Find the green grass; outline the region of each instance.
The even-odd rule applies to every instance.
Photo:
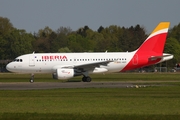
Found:
[[[154,82],[158,81],[164,81],[162,84],[166,83],[166,86],[155,86],[143,88],[84,88],[62,89],[40,90],[0,90],[0,119],[7,120],[17,119],[18,120],[36,120],[34,119],[40,120],[44,119],[47,120],[51,120],[68,119],[77,120],[81,119],[92,120],[96,119],[100,120],[109,119],[116,119],[137,120],[141,119],[152,120],[180,120],[180,85],[178,77],[180,78],[180,74],[155,74],[153,73],[149,74],[145,74],[123,73],[121,74],[97,75],[92,75],[94,81],[148,81],[146,80]],[[25,80],[30,76],[25,74],[21,75],[17,74],[0,74],[0,82],[8,81],[9,82],[13,80],[20,82],[24,81],[29,82]],[[36,76],[36,80],[41,82],[44,78],[46,82],[57,81],[52,79],[50,75],[42,75],[40,74]],[[76,81],[78,78],[71,79]]]
[[[164,87],[152,87],[136,89],[134,88],[95,88],[73,89],[64,89],[42,90],[36,90],[14,91],[4,90],[0,91],[0,111],[1,119],[9,119],[14,118],[21,119],[42,119],[40,118],[49,119],[85,119],[120,119],[128,119],[126,118],[132,119],[134,117],[138,119],[140,118],[149,119],[155,118],[156,119],[167,119],[166,116],[173,119],[180,118],[180,86],[174,86],[176,87],[169,86]]]
[[[114,81],[166,81],[179,81],[180,79],[180,73],[111,73],[109,74],[91,74],[92,80],[93,81],[97,82],[98,81],[107,81],[105,82]],[[30,76],[30,74],[23,74],[5,73],[1,73],[0,76],[0,82],[29,82]],[[59,80],[53,79],[51,74],[35,74],[35,78],[34,78],[36,82],[65,82],[68,80]],[[77,81],[81,81],[82,77],[83,76],[79,76],[71,79],[68,81],[73,81],[73,82]]]

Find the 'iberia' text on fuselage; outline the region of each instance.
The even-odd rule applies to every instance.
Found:
[[[61,59],[67,59],[67,57],[65,56],[42,56],[42,60],[48,60]]]

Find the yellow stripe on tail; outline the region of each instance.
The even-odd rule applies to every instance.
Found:
[[[164,29],[169,28],[170,22],[160,22],[162,23],[158,23],[160,24],[155,28],[151,34],[152,34],[160,30]]]

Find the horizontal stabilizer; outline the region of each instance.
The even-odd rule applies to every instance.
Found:
[[[151,56],[149,59],[149,61],[153,61],[158,59],[161,58],[161,62],[164,61],[168,60],[173,58],[173,55],[164,53],[163,52],[163,56]]]

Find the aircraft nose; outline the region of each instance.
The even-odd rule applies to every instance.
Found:
[[[13,67],[14,68],[12,64],[13,63],[10,63],[6,65],[6,68],[8,71],[12,71]]]

